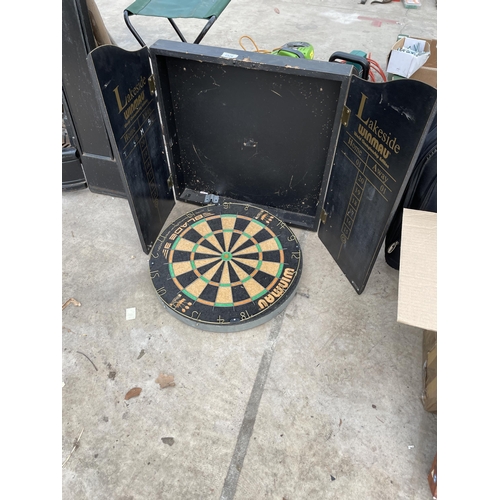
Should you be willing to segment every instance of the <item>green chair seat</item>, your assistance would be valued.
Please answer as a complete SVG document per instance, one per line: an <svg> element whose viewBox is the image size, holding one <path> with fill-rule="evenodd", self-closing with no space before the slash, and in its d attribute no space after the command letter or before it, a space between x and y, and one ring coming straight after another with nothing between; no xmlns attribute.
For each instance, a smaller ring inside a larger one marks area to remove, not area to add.
<svg viewBox="0 0 500 500"><path fill-rule="evenodd" d="M142 46L146 46L144 42L130 23L129 15L136 15L167 18L175 30L182 41L187 42L180 30L174 21L177 18L188 18L209 20L193 43L199 43L213 24L230 2L232 0L137 0L124 10L124 20L132 33Z"/></svg>
<svg viewBox="0 0 500 500"><path fill-rule="evenodd" d="M214 15L219 17L231 0L141 0L137 0L126 9L130 12L136 15L170 18L182 18L209 19Z"/></svg>

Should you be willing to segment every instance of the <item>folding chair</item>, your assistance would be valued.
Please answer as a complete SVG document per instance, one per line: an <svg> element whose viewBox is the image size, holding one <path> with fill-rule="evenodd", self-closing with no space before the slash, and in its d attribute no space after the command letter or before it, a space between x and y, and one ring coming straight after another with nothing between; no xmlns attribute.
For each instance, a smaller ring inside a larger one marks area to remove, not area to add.
<svg viewBox="0 0 500 500"><path fill-rule="evenodd" d="M143 47L146 45L130 22L130 15L137 15L167 18L181 40L186 43L185 38L175 22L174 18L187 18L202 19L209 20L193 43L198 44L203 38L214 23L230 2L232 0L137 0L124 10L124 17L126 25L137 40Z"/></svg>

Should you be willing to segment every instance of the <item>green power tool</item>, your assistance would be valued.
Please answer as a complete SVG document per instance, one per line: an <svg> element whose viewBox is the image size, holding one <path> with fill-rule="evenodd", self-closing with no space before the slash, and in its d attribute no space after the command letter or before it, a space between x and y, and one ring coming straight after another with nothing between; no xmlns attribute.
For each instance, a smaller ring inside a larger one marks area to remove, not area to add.
<svg viewBox="0 0 500 500"><path fill-rule="evenodd" d="M313 59L314 55L314 50L312 45L306 42L289 42L282 46L282 47L271 52L271 54L291 57L294 58L298 58Z"/></svg>

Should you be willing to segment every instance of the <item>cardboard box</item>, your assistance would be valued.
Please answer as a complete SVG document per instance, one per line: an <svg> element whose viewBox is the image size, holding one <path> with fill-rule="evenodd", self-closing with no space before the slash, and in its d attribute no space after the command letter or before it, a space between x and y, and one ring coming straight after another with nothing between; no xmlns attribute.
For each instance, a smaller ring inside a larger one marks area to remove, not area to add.
<svg viewBox="0 0 500 500"><path fill-rule="evenodd" d="M398 314L397 318L399 322L427 330L437 331L437 213L416 210L404 209L403 214L399 279Z"/></svg>
<svg viewBox="0 0 500 500"><path fill-rule="evenodd" d="M422 400L425 410L433 413L437 413L437 332L429 330L425 330L423 336L423 389Z"/></svg>
<svg viewBox="0 0 500 500"><path fill-rule="evenodd" d="M437 39L419 39L429 45L430 55L423 65L407 78L414 80L421 81L437 89ZM394 80L404 78L404 77L393 73L389 69L389 64L392 54L392 50L388 58L387 75L388 80ZM401 38L393 47L393 49L398 46L401 46L401 41L405 38Z"/></svg>
<svg viewBox="0 0 500 500"><path fill-rule="evenodd" d="M430 412L437 412L437 213L408 209L404 209L402 227L397 322L423 329L423 386L422 401L425 409Z"/></svg>
<svg viewBox="0 0 500 500"><path fill-rule="evenodd" d="M430 47L428 41L406 37L404 37L397 41L392 47L387 67L387 72L393 74L408 78L412 75L425 64L429 57ZM404 48L414 48L420 52L423 54L417 55L401 51Z"/></svg>
<svg viewBox="0 0 500 500"><path fill-rule="evenodd" d="M431 53L428 59L425 64L410 77L410 79L421 81L437 89L437 40L426 40L427 43L429 43Z"/></svg>

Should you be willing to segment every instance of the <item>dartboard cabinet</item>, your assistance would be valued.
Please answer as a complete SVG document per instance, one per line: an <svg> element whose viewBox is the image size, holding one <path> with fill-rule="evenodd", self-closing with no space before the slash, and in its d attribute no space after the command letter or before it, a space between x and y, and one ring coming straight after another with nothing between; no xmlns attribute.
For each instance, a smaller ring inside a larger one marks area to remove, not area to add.
<svg viewBox="0 0 500 500"><path fill-rule="evenodd" d="M292 227L315 231L358 294L364 290L393 215L399 203L426 134L436 113L437 90L423 83L407 79L375 84L358 77L352 65L314 60L296 59L231 49L162 40L134 52L110 45L96 48L86 58L144 253L150 255L149 272L157 294L167 309L183 322L211 331L239 331L262 323L282 311L291 299L299 281L303 258ZM164 228L176 200L193 204L193 210Z"/></svg>

